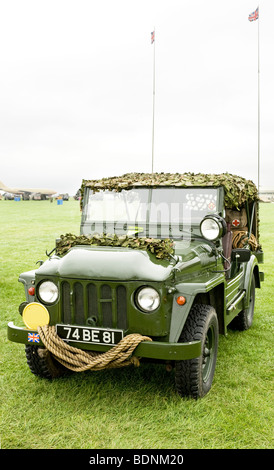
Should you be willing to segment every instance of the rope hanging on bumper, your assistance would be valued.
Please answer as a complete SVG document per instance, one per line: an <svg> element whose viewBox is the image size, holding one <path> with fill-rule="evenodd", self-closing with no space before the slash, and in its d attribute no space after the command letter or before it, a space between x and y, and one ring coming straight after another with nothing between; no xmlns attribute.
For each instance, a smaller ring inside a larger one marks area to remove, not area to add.
<svg viewBox="0 0 274 470"><path fill-rule="evenodd" d="M145 341L152 341L150 337L143 336L139 334L131 334L126 336L117 344L108 351L104 353L87 352L69 345L58 336L54 326L45 325L47 326L38 327L37 329L44 346L51 352L55 359L67 368L74 371L79 372L90 370L99 370L107 368L123 367L132 364L138 367L139 363L138 358L131 355L140 342Z"/></svg>

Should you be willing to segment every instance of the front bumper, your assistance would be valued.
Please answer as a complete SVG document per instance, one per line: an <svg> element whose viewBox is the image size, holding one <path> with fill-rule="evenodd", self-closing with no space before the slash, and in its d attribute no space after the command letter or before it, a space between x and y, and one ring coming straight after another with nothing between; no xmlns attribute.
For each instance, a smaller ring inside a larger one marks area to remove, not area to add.
<svg viewBox="0 0 274 470"><path fill-rule="evenodd" d="M184 343L172 343L153 341L144 341L135 348L134 355L138 357L168 361L175 360L183 360L195 358L201 355L201 341L196 341ZM10 341L20 343L44 346L37 331L15 326L13 322L9 322L8 325L7 336ZM111 346L103 345L99 345L91 343L86 343L70 342L71 346L76 347L80 349L101 352L105 352L112 348Z"/></svg>

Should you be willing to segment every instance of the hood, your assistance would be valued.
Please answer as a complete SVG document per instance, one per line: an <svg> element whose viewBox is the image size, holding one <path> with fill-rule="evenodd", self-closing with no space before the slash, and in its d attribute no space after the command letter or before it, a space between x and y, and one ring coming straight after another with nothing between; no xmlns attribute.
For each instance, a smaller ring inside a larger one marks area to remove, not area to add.
<svg viewBox="0 0 274 470"><path fill-rule="evenodd" d="M127 248L99 247L94 247L78 246L73 248L62 258L55 256L46 261L37 269L36 274L43 276L52 276L57 275L63 278L98 279L119 280L128 281L133 280L156 281L164 281L170 276L174 268L174 260L159 260L153 255L145 251Z"/></svg>

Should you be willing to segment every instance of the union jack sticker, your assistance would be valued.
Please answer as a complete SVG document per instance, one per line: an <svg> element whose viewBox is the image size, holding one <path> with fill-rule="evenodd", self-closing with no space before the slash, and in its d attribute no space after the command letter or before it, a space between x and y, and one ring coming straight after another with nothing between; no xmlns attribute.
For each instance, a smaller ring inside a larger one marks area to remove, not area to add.
<svg viewBox="0 0 274 470"><path fill-rule="evenodd" d="M28 342L40 343L39 342L39 334L35 333L30 333L29 331L28 336Z"/></svg>

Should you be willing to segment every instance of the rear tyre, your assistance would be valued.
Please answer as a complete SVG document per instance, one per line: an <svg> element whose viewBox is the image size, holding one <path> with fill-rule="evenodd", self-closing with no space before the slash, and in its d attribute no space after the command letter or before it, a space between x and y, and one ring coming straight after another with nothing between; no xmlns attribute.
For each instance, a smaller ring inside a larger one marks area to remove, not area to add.
<svg viewBox="0 0 274 470"><path fill-rule="evenodd" d="M232 321L229 326L231 329L235 330L242 331L246 330L250 328L253 322L255 303L255 277L253 273L252 277L251 284L249 292L249 306L245 309L240 312Z"/></svg>
<svg viewBox="0 0 274 470"><path fill-rule="evenodd" d="M192 307L181 335L179 342L201 341L202 353L198 358L188 360L176 361L175 366L175 382L177 391L181 397L186 397L200 398L208 393L211 387L214 375L216 363L218 346L218 340L219 332L217 315L215 309L211 306L201 304L197 304Z"/></svg>
<svg viewBox="0 0 274 470"><path fill-rule="evenodd" d="M36 345L25 345L25 351L28 365L32 373L43 378L51 379L59 377L65 374L65 372L68 370L59 363L54 358L48 350L40 347Z"/></svg>

